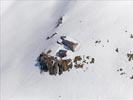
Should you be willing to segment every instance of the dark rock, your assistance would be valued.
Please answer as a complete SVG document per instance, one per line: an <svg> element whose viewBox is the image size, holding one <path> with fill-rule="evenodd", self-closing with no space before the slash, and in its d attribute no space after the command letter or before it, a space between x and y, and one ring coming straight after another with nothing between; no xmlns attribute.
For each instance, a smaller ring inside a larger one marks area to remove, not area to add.
<svg viewBox="0 0 133 100"><path fill-rule="evenodd" d="M116 48L115 51L118 52L119 52L118 48Z"/></svg>
<svg viewBox="0 0 133 100"><path fill-rule="evenodd" d="M74 64L75 68L83 68L84 64L75 64L75 66Z"/></svg>
<svg viewBox="0 0 133 100"><path fill-rule="evenodd" d="M55 36L57 33L56 33L52 34L52 35L47 37L46 39L48 40Z"/></svg>
<svg viewBox="0 0 133 100"><path fill-rule="evenodd" d="M132 35L131 33L130 38L133 38L133 34Z"/></svg>
<svg viewBox="0 0 133 100"><path fill-rule="evenodd" d="M59 53L58 51L56 55L60 57L61 58L66 57L68 55L66 53L68 52L65 50L59 50Z"/></svg>
<svg viewBox="0 0 133 100"><path fill-rule="evenodd" d="M40 70L41 74L43 71L46 72L48 71L48 68L45 62L44 57L43 58L44 53L41 53L38 58L38 61L40 65Z"/></svg>
<svg viewBox="0 0 133 100"><path fill-rule="evenodd" d="M59 74L60 76L63 72L63 65L60 63L58 64L59 68Z"/></svg>
<svg viewBox="0 0 133 100"><path fill-rule="evenodd" d="M83 63L87 63L87 61L85 60L83 60Z"/></svg>
<svg viewBox="0 0 133 100"><path fill-rule="evenodd" d="M85 57L88 59L89 59L89 56Z"/></svg>
<svg viewBox="0 0 133 100"><path fill-rule="evenodd" d="M72 62L71 61L73 60L69 59L65 59L67 60L60 60L59 65L62 65L63 71L66 71L70 69L71 67L72 69Z"/></svg>
<svg viewBox="0 0 133 100"><path fill-rule="evenodd" d="M74 63L74 67L77 68L83 68L84 64L89 62L86 62L85 55L83 58L84 59L83 62L82 62L78 64L77 63L77 62L82 60L82 58L81 56L76 56L74 59L74 61L71 60L73 59L62 59L63 56L64 58L64 53L65 53L67 52L63 50L62 52L62 50L58 52L61 52L61 59L59 59L56 57L50 55L48 54L52 51L50 50L48 51L47 52L47 53L42 52L39 56L37 60L40 66L40 73L45 72L49 72L50 75L55 75L59 74L60 75L65 71L70 71L71 68L72 70L73 65L73 61ZM94 63L94 59L93 57L91 63ZM63 55L62 57L62 53L63 51Z"/></svg>
<svg viewBox="0 0 133 100"><path fill-rule="evenodd" d="M52 52L52 50L48 50L47 53L48 54Z"/></svg>
<svg viewBox="0 0 133 100"><path fill-rule="evenodd" d="M123 71L123 69L121 68L116 71Z"/></svg>
<svg viewBox="0 0 133 100"><path fill-rule="evenodd" d="M129 78L132 79L133 79L133 75Z"/></svg>
<svg viewBox="0 0 133 100"><path fill-rule="evenodd" d="M82 60L81 56L77 56L74 58L74 62L77 63L77 61L81 61Z"/></svg>
<svg viewBox="0 0 133 100"><path fill-rule="evenodd" d="M127 56L129 59L128 58L129 61L133 60L133 54L129 53L128 52Z"/></svg>
<svg viewBox="0 0 133 100"><path fill-rule="evenodd" d="M63 17L60 17L58 20L57 25L54 27L56 28L60 26L60 24L62 24Z"/></svg>
<svg viewBox="0 0 133 100"><path fill-rule="evenodd" d="M97 41L94 42L96 43L101 43L101 40L97 40Z"/></svg>
<svg viewBox="0 0 133 100"><path fill-rule="evenodd" d="M93 57L90 62L90 64L94 63L95 61L95 59Z"/></svg>
<svg viewBox="0 0 133 100"><path fill-rule="evenodd" d="M62 41L62 44L72 51L75 51L76 46L77 48L78 43L75 43L71 41L63 39L65 38L63 37L61 37Z"/></svg>
<svg viewBox="0 0 133 100"><path fill-rule="evenodd" d="M49 35L46 39L47 40L49 40L50 39Z"/></svg>
<svg viewBox="0 0 133 100"><path fill-rule="evenodd" d="M66 39L66 36L62 36L60 37L63 41L65 37Z"/></svg>
<svg viewBox="0 0 133 100"><path fill-rule="evenodd" d="M62 45L62 42L61 44L58 40L57 43L58 44Z"/></svg>
<svg viewBox="0 0 133 100"><path fill-rule="evenodd" d="M121 69L120 67L120 71L123 71L122 67Z"/></svg>
<svg viewBox="0 0 133 100"><path fill-rule="evenodd" d="M126 74L127 73L123 72L121 73L119 74L122 75Z"/></svg>
<svg viewBox="0 0 133 100"><path fill-rule="evenodd" d="M68 72L70 68L71 69L72 69L73 63L71 61L70 64L67 66L69 67Z"/></svg>

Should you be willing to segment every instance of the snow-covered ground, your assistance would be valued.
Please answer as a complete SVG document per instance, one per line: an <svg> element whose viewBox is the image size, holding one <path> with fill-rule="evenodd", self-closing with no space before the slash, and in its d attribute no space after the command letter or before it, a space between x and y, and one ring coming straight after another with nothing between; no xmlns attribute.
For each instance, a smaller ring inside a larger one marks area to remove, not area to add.
<svg viewBox="0 0 133 100"><path fill-rule="evenodd" d="M126 54L131 52L133 54L133 39L129 37L133 32L133 1L112 1L74 0L37 0L39 1L31 0L23 0L19 1L13 0L12 1L2 0L1 3L1 55L1 100L133 100L133 82L130 78L133 74L133 61L128 61ZM74 53L70 53L69 57L73 57L77 55L87 55L95 58L95 63L86 65L84 69L73 69L69 72L65 72L61 75L51 76L47 73L40 74L40 71L36 65L36 59L41 52L45 50L51 49L53 54L60 48L63 47L56 43L61 35L65 35L77 41L81 45ZM55 28L58 20L63 15L63 23L57 28ZM59 33L52 38L46 41L46 37L51 35L56 32ZM117 71L117 70L121 67L126 74L120 76L121 72ZM97 44L94 42L101 39L101 43ZM118 48L119 52L118 53L114 50Z"/></svg>

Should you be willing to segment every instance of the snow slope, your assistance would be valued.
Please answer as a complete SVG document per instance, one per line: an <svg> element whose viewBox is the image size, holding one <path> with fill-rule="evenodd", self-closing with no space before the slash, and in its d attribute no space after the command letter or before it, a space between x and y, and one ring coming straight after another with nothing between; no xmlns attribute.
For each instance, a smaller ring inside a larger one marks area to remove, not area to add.
<svg viewBox="0 0 133 100"><path fill-rule="evenodd" d="M2 100L60 100L104 100L133 100L132 92L133 94L133 81L129 78L133 73L133 61L129 62L126 56L126 54L133 51L133 39L130 38L130 34L133 34L133 20L132 22L133 14L133 1L94 1L88 0L70 1L64 0L62 1L58 0L42 1L38 1L33 0L29 1L14 1L7 6L6 7L7 2L2 2L1 43L1 96ZM66 72L60 76L51 76L46 73L40 74L38 67L35 66L37 57L41 52L45 50L52 49L54 55L59 48L63 48L55 42L59 39L60 35L66 35L72 38L80 43L80 49L70 55L72 58L76 55L88 55L93 57L97 60L94 64L88 65L83 69L73 69L69 72ZM57 28L55 28L57 21L60 16L64 16L63 19L63 23ZM121 75L116 70L122 67L126 73L125 75ZM49 40L46 40L46 37L51 35L56 32L59 33L54 37ZM95 40L101 40L101 44L95 44ZM119 48L119 53L115 52L115 48Z"/></svg>

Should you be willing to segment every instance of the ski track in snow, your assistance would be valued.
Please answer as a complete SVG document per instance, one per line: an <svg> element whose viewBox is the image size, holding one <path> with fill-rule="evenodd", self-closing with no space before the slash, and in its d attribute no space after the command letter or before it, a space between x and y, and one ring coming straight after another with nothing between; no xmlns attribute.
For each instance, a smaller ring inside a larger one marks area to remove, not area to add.
<svg viewBox="0 0 133 100"><path fill-rule="evenodd" d="M132 94L133 90L133 81L129 78L133 73L133 61L129 62L127 58L126 54L133 51L133 39L130 38L130 35L133 34L133 28L132 30L133 23L132 21L133 15L132 11L133 7L133 1L90 1L82 1L52 0L50 1L14 1L13 3L9 2L10 6L3 5L2 19L1 50L1 92L2 100L45 100L43 99L52 100L95 100L132 100L133 98ZM72 69L69 73L65 72L60 76L51 76L46 73L40 74L39 69L35 65L37 57L42 51L52 49L54 55L58 49L63 47L57 44L56 42L61 35L66 35L74 39L80 44L80 48L74 53L70 53L69 57L73 57L77 55L84 55L94 57L96 61L94 64L89 64L83 69ZM58 20L63 15L63 23L57 28L55 28ZM55 32L59 33L49 40L45 40L47 36L51 36ZM120 72L116 71L120 68L123 68L125 75L120 75ZM101 43L95 44L96 40L101 40ZM114 50L117 48L120 49L118 53ZM88 70L84 71L88 66Z"/></svg>

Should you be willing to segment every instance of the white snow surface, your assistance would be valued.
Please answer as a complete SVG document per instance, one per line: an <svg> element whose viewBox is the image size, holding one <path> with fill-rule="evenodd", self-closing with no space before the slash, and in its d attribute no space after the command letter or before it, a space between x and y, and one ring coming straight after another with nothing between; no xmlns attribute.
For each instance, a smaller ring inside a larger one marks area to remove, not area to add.
<svg viewBox="0 0 133 100"><path fill-rule="evenodd" d="M133 54L133 39L130 38L130 35L133 34L133 1L120 0L116 1L106 0L102 1L88 0L29 0L22 0L18 1L14 0L10 1L6 0L2 0L1 3L1 60L1 100L133 100L133 80L130 79L130 76L133 75L133 61L128 61L126 54L132 52ZM40 74L40 69L36 66L36 59L41 52L51 49L54 55L62 46L56 43L63 34L71 38L80 44L80 46L75 52L71 52L68 56L72 58L77 55L83 55L90 56L95 58L95 63L86 65L83 69L77 69L73 68L70 72L65 72L61 75L51 76L47 73ZM61 15L63 18L63 23L57 28L55 28L57 22ZM126 75L120 75L120 73L116 70L122 67ZM46 37L51 35L56 32L59 33L52 38L46 41ZM95 40L101 40L101 43L95 44ZM117 48L120 49L118 53L114 50Z"/></svg>

